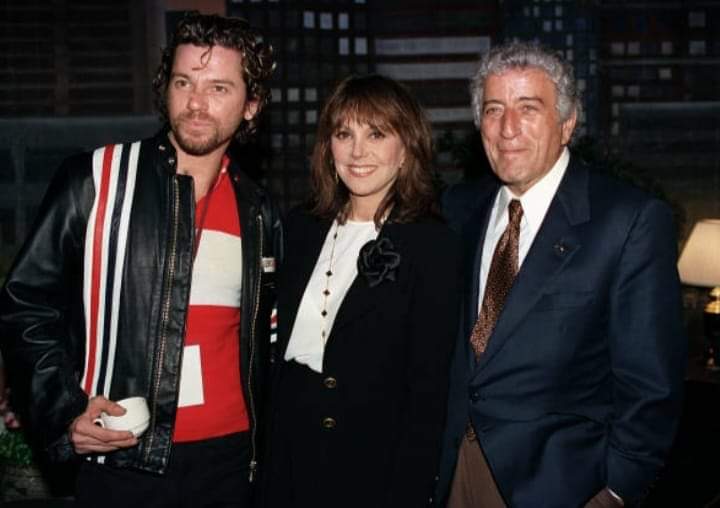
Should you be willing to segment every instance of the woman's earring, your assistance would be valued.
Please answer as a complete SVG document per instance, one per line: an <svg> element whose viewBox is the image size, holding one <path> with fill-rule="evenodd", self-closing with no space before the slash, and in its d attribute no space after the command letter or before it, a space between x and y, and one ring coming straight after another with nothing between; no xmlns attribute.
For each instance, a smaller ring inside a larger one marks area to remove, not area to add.
<svg viewBox="0 0 720 508"><path fill-rule="evenodd" d="M339 184L339 177L337 171L337 169L334 173L334 179L336 184Z"/></svg>

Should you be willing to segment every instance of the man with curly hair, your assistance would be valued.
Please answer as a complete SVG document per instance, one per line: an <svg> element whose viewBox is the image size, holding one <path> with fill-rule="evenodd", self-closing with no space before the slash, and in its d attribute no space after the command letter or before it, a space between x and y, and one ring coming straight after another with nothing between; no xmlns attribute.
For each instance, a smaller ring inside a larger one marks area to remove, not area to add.
<svg viewBox="0 0 720 508"><path fill-rule="evenodd" d="M258 432L269 360L270 311L273 305L275 257L280 235L279 215L265 192L240 171L241 162L228 153L232 142L245 142L256 128L256 118L269 99L268 81L274 69L272 50L244 20L191 13L179 23L153 82L158 108L166 126L155 137L132 143L110 145L67 159L54 177L34 227L17 258L0 295L0 336L18 406L39 446L55 460L80 459L76 498L79 506L205 507L244 507L250 503L250 487L258 465ZM102 414L119 416L126 410L116 402L135 395L146 398L150 415L147 429L136 437L131 431L106 429L95 424Z"/></svg>

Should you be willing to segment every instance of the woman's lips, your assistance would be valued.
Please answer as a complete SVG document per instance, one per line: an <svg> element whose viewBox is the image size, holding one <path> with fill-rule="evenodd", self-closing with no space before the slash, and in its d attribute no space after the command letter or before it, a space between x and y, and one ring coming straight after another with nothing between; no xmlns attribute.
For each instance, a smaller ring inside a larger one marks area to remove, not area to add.
<svg viewBox="0 0 720 508"><path fill-rule="evenodd" d="M358 176L360 177L365 176L371 174L375 170L375 166L361 166L351 165L347 166L348 172L354 176Z"/></svg>

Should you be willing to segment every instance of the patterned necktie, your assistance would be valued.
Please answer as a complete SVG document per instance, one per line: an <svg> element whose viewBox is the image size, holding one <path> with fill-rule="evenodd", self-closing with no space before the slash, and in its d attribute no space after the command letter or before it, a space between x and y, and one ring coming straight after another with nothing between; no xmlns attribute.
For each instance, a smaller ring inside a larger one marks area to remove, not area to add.
<svg viewBox="0 0 720 508"><path fill-rule="evenodd" d="M477 358L485 351L487 344L518 270L519 262L519 256L518 252L519 242L520 224L523 212L520 200L514 199L508 205L509 217L509 222L505 230L497 243L490 266L480 313L471 333L470 340Z"/></svg>

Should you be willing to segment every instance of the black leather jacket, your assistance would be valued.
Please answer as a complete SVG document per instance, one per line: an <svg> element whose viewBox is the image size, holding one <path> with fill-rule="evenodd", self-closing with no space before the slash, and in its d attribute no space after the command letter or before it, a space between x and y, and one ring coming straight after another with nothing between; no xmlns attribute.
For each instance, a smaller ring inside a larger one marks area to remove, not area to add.
<svg viewBox="0 0 720 508"><path fill-rule="evenodd" d="M146 395L152 414L150 427L143 435L138 446L106 455L104 463L162 473L168 464L177 404L180 370L191 279L195 204L192 177L176 174L176 153L165 132L141 142L122 282L117 341L110 395L111 400L137 395ZM85 410L88 399L80 385L85 355L85 319L83 309L83 259L86 228L95 193L91 172L91 152L68 158L58 171L49 188L35 224L17 258L0 295L0 339L18 407L25 410L25 422L42 447L56 460L67 460L75 455L67 433L70 423ZM270 315L274 300L274 274L263 269L263 258L280 258L281 230L279 215L263 190L246 177L232 160L229 170L235 190L241 224L243 261L240 340L241 375L251 428L251 475L257 464L261 409L269 367Z"/></svg>

